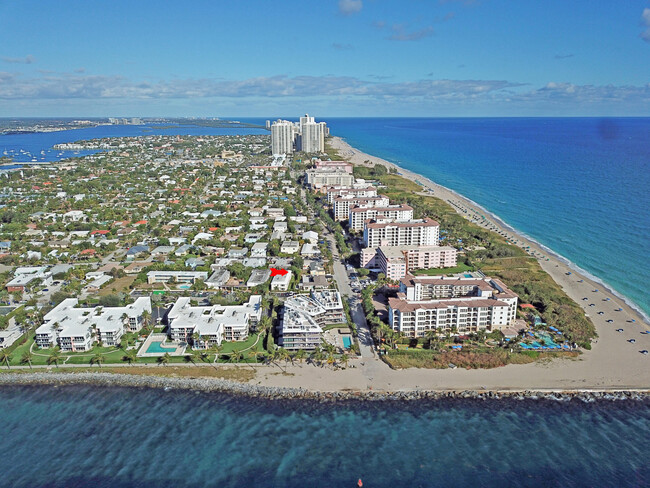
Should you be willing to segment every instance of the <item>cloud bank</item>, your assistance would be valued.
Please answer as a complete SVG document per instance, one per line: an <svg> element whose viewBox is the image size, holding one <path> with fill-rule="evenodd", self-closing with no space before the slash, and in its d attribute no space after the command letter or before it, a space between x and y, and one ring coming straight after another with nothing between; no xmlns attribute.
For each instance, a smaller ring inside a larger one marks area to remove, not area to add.
<svg viewBox="0 0 650 488"><path fill-rule="evenodd" d="M4 100L5 111L28 105L62 101L91 106L95 103L164 105L166 100L176 100L186 104L218 101L240 105L278 104L307 104L318 101L332 111L339 107L363 107L367 110L391 110L396 113L436 112L437 108L446 107L453 113L473 113L488 106L493 112L507 112L514 107L522 113L551 113L570 114L598 111L597 107L607 107L622 114L650 113L650 85L579 85L563 82L550 82L541 87L504 80L476 80L428 79L398 82L371 76L366 79L348 76L292 76L282 75L235 80L211 79L178 79L153 82L135 81L119 76L88 75L83 73L46 74L40 77L29 78L16 73L0 72L0 100Z"/></svg>

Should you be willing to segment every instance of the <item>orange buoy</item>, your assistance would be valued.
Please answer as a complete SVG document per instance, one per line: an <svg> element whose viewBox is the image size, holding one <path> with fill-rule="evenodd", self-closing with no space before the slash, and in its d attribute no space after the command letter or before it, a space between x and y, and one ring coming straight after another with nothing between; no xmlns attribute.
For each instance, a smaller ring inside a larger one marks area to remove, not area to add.
<svg viewBox="0 0 650 488"><path fill-rule="evenodd" d="M361 479L358 479L358 484L357 482L358 487L362 487L363 485L363 483Z"/></svg>

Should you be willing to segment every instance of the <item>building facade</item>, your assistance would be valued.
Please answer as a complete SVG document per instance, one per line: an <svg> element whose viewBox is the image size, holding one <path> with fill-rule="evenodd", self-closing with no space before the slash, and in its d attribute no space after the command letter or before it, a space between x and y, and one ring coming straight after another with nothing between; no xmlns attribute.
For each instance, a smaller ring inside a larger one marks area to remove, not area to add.
<svg viewBox="0 0 650 488"><path fill-rule="evenodd" d="M455 267L457 264L457 251L454 247L424 246L402 246L394 247L380 246L377 250L374 260L374 265L380 269L389 279L395 280L399 280L412 270L421 269L446 268Z"/></svg>
<svg viewBox="0 0 650 488"><path fill-rule="evenodd" d="M272 154L276 155L285 154L290 154L294 152L294 148L297 131L295 126L292 122L284 120L277 120L270 126L271 132L271 138Z"/></svg>
<svg viewBox="0 0 650 488"><path fill-rule="evenodd" d="M381 207L388 206L390 202L388 197L384 195L364 197L353 196L349 196L340 196L334 199L333 204L333 209L334 219L338 221L344 221L349 219L349 212L352 207Z"/></svg>
<svg viewBox="0 0 650 488"><path fill-rule="evenodd" d="M433 330L441 334L448 333L467 334L483 330L491 331L505 327L513 323L516 318L518 296L497 279L489 278L431 277L416 277L408 275L400 281L400 291L397 298L389 298L389 324L393 329L409 337L423 337Z"/></svg>
<svg viewBox="0 0 650 488"><path fill-rule="evenodd" d="M376 248L382 246L437 246L439 242L439 223L432 219L428 218L406 221L386 221L388 220L367 222L364 226L363 238L365 247L372 248Z"/></svg>
<svg viewBox="0 0 650 488"><path fill-rule="evenodd" d="M390 205L379 207L354 207L349 210L349 229L354 230L363 230L364 224L367 220L375 220L381 218L395 220L411 220L413 217L413 208L405 204Z"/></svg>

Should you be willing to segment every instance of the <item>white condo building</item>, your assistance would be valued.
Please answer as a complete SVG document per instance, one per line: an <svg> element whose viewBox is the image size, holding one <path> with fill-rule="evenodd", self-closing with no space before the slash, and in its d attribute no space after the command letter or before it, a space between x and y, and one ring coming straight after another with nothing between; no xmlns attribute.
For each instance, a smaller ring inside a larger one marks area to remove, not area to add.
<svg viewBox="0 0 650 488"><path fill-rule="evenodd" d="M363 197L349 195L344 196L340 196L334 199L333 208L334 219L338 221L349 220L349 210L354 207L379 207L388 206L390 203L388 197L384 195Z"/></svg>
<svg viewBox="0 0 650 488"><path fill-rule="evenodd" d="M309 295L295 295L286 299L284 304L278 339L278 345L290 350L305 349L313 349L321 343L322 326L328 324L343 323L346 319L340 294L337 290L326 289L318 291L314 291Z"/></svg>
<svg viewBox="0 0 650 488"><path fill-rule="evenodd" d="M140 297L135 302L124 307L107 307L99 306L92 308L77 308L78 302L76 298L65 299L44 317L44 323L36 331L35 343L42 348L47 348L59 345L62 351L66 352L85 351L92 349L93 339L93 334L96 330L98 340L105 346L114 346L119 345L121 337L125 331L138 331L142 326L142 318L144 311L151 313L151 303L149 297Z"/></svg>
<svg viewBox="0 0 650 488"><path fill-rule="evenodd" d="M372 186L367 187L354 188L350 187L332 187L327 189L327 200L329 204L333 204L335 198L342 196L366 197L377 196L377 189Z"/></svg>
<svg viewBox="0 0 650 488"><path fill-rule="evenodd" d="M283 120L277 120L270 126L271 132L271 136L272 154L276 155L285 154L290 154L294 152L294 147L297 131L295 124L289 121Z"/></svg>
<svg viewBox="0 0 650 488"><path fill-rule="evenodd" d="M208 348L214 345L220 345L222 341L243 341L248 337L249 327L255 325L262 317L261 296L257 295L252 295L246 304L235 306L223 306L219 305L207 306L191 306L189 297L179 298L169 312L167 318L170 337L174 342L189 342L193 340L193 335L197 334L199 339L193 347Z"/></svg>
<svg viewBox="0 0 650 488"><path fill-rule="evenodd" d="M375 220L379 218L383 218L395 220L409 220L413 218L413 208L405 204L400 204L396 205L389 205L378 207L355 207L350 209L349 214L349 229L354 230L363 230L364 224L367 220Z"/></svg>
<svg viewBox="0 0 650 488"><path fill-rule="evenodd" d="M326 124L323 122L317 123L314 119L307 114L300 118L300 147L301 151L309 153L319 153L324 151L324 142L327 131Z"/></svg>
<svg viewBox="0 0 650 488"><path fill-rule="evenodd" d="M437 246L439 242L439 223L429 218L406 221L379 221L367 222L364 226L364 233L363 237L365 247L372 248L376 248L382 246Z"/></svg>
<svg viewBox="0 0 650 488"><path fill-rule="evenodd" d="M400 281L400 291L397 298L389 298L389 324L393 329L409 337L424 337L431 329L441 333L453 332L459 334L467 334L483 330L490 331L508 326L515 320L518 296L497 279L487 278L482 279L451 277L416 277L408 275Z"/></svg>

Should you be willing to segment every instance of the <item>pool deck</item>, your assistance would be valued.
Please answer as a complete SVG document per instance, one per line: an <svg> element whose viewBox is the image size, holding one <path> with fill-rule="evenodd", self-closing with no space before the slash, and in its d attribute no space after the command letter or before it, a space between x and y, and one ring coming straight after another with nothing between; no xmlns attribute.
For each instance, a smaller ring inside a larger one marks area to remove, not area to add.
<svg viewBox="0 0 650 488"><path fill-rule="evenodd" d="M152 333L144 342L137 354L138 357L162 357L166 352L147 352L150 346L154 342L162 342L165 348L171 349L167 353L171 356L181 356L185 353L186 345L184 344L175 343L168 341L167 335L163 334L154 334Z"/></svg>

